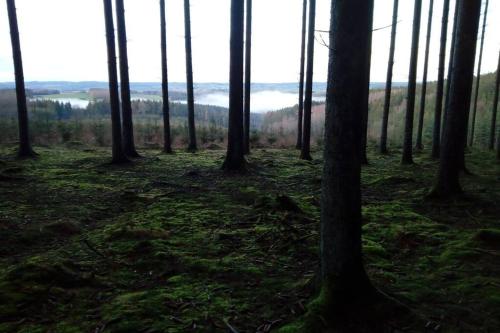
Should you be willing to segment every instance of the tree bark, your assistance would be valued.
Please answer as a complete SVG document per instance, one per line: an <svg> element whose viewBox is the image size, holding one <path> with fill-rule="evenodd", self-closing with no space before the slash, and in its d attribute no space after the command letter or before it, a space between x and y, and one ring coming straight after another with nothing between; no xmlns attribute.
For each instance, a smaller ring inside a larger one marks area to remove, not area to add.
<svg viewBox="0 0 500 333"><path fill-rule="evenodd" d="M480 48L478 64L477 71L476 82L474 96L474 101L472 113L471 126L468 146L472 146L474 142L476 120L478 99L480 83L481 72L483 52L485 33L486 29L487 19L489 0L486 0L483 20L482 33Z"/></svg>
<svg viewBox="0 0 500 333"><path fill-rule="evenodd" d="M458 20L453 68L451 80L450 95L445 131L443 137L441 157L437 180L433 193L437 197L446 198L463 193L459 179L464 153L467 128L467 110L470 105L472 90L475 55L481 8L481 0L460 0L459 5Z"/></svg>
<svg viewBox="0 0 500 333"><path fill-rule="evenodd" d="M500 82L500 55L499 53L499 57L497 69L496 82L494 96L492 112L491 128L490 132L489 149L491 150L495 149L494 148L496 129L496 123L498 107L499 96Z"/></svg>
<svg viewBox="0 0 500 333"><path fill-rule="evenodd" d="M388 154L387 143L387 136L389 115L391 102L392 86L394 60L396 40L398 13L399 0L394 0L393 17L392 22L391 33L391 37L389 57L386 84L384 106L380 143L379 149L381 154Z"/></svg>
<svg viewBox="0 0 500 333"><path fill-rule="evenodd" d="M450 56L447 77L444 110L443 122L441 134L441 142L443 137L446 125L446 120L447 118L449 97L450 97L451 78L453 70L453 62L455 51L456 38L458 23L458 12L459 4L460 0L456 0L455 3L454 21L453 25L452 38L450 52Z"/></svg>
<svg viewBox="0 0 500 333"><path fill-rule="evenodd" d="M228 140L227 155L222 168L226 171L244 171L245 165L243 136L243 81L244 59L244 0L231 0L231 30L230 53L230 70L229 93L229 117Z"/></svg>
<svg viewBox="0 0 500 333"><path fill-rule="evenodd" d="M412 39L412 43L409 74L408 85L407 106L406 110L405 125L404 140L403 149L402 164L413 164L413 135L414 113L415 103L416 85L416 81L418 58L418 52L420 31L421 15L422 0L415 0L413 28Z"/></svg>
<svg viewBox="0 0 500 333"><path fill-rule="evenodd" d="M115 40L115 39L112 4L112 0L103 0L104 4L104 9L106 33L108 64L109 88L110 98L112 133L112 163L123 163L128 161L123 149L122 142L122 134L120 114L120 107L118 81Z"/></svg>
<svg viewBox="0 0 500 333"><path fill-rule="evenodd" d="M15 70L15 80L18 115L19 139L19 143L18 158L30 158L36 156L32 148L30 140L28 112L25 87L24 74L20 41L16 9L15 0L7 0L7 6L10 31L14 66Z"/></svg>
<svg viewBox="0 0 500 333"><path fill-rule="evenodd" d="M190 0L184 0L185 31L185 39L186 61L187 90L188 121L189 142L188 151L192 152L196 152L197 150L196 132L195 125L194 97L193 69L192 68L192 56L191 33L190 6Z"/></svg>
<svg viewBox="0 0 500 333"><path fill-rule="evenodd" d="M415 149L419 150L423 150L423 128L425 113L426 104L427 84L428 70L429 56L429 52L432 30L433 9L434 5L434 0L430 0L429 7L428 22L427 27L426 46L425 53L424 68L420 106L419 118L417 134L416 143Z"/></svg>
<svg viewBox="0 0 500 333"><path fill-rule="evenodd" d="M304 115L303 136L301 154L301 159L306 160L312 160L310 152L311 126L312 103L314 63L315 30L316 8L316 0L309 0L309 27L308 34L307 57L307 67L305 83Z"/></svg>
<svg viewBox="0 0 500 333"><path fill-rule="evenodd" d="M297 140L296 149L302 149L303 129L303 124L304 102L304 81L305 59L306 43L307 21L307 8L308 0L303 0L302 21L301 44L300 70L299 79L299 92L298 115L298 123Z"/></svg>
<svg viewBox="0 0 500 333"><path fill-rule="evenodd" d="M246 30L245 53L245 76L244 109L244 113L245 117L244 122L244 136L244 146L245 154L250 154L250 132L251 110L251 71L252 41L252 0L246 0L247 7L246 8Z"/></svg>
<svg viewBox="0 0 500 333"><path fill-rule="evenodd" d="M167 44L166 21L165 4L165 0L160 0L160 10L161 32L161 53L162 75L162 94L163 104L162 109L163 117L164 133L163 152L169 154L173 153L172 152L170 118L169 95L168 84L168 74L167 51Z"/></svg>
<svg viewBox="0 0 500 333"><path fill-rule="evenodd" d="M370 85L369 83L365 89L364 98L366 107L363 114L362 125L362 137L360 155L361 153L361 162L364 166L368 164L367 151L368 131L369 105ZM364 73L367 75L367 81L370 83L371 67L372 47L373 23L373 18L374 2L370 2L370 8L371 12L368 16L371 18L369 35L369 46L366 55L367 66L368 70Z"/></svg>
<svg viewBox="0 0 500 333"><path fill-rule="evenodd" d="M332 0L332 12L330 34L330 48L325 126L325 142L321 208L321 240L320 253L323 287L329 303L327 308L335 312L336 306L343 307L362 298L367 299L372 287L363 266L361 235L362 230L360 177L361 171L360 151L362 146L363 114L366 109L365 91L369 85L367 72L369 68L366 58L370 48L369 34L371 29L373 0Z"/></svg>
<svg viewBox="0 0 500 333"><path fill-rule="evenodd" d="M450 0L444 0L443 7L441 34L441 38L439 60L436 100L435 108L433 132L433 137L431 157L434 159L438 159L440 155L440 148L441 124L443 105L444 81L444 76L446 56L447 39L448 29L449 7Z"/></svg>
<svg viewBox="0 0 500 333"><path fill-rule="evenodd" d="M134 134L131 99L130 87L129 70L126 27L124 0L116 0L116 12L118 37L120 74L121 101L123 132L123 148L126 155L130 157L140 157L136 150L134 140Z"/></svg>

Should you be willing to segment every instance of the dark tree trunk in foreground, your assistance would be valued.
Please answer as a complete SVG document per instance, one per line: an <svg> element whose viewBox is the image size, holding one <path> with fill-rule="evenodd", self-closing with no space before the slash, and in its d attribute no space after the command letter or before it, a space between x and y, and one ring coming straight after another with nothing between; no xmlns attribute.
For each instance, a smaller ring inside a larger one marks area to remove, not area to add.
<svg viewBox="0 0 500 333"><path fill-rule="evenodd" d="M196 133L195 124L194 97L194 90L192 62L191 28L190 11L190 0L184 0L185 35L186 64L187 88L187 95L188 117L188 126L189 142L188 151L193 152L197 151Z"/></svg>
<svg viewBox="0 0 500 333"><path fill-rule="evenodd" d="M455 48L456 48L453 60L453 68L451 80L449 107L446 123L445 132L443 136L442 149L438 174L437 183L433 193L436 196L444 198L456 195L462 192L459 179L464 153L467 128L467 110L471 99L476 45L479 25L481 6L481 0L461 0L459 6L459 14Z"/></svg>
<svg viewBox="0 0 500 333"><path fill-rule="evenodd" d="M362 137L360 153L361 155L361 162L364 166L368 164L367 151L368 130L369 106L370 84L365 89L364 97L366 108L363 114L362 125ZM366 54L367 68L368 68L365 73L367 76L367 81L370 82L372 49L373 20L374 2L370 1L371 9L370 7L371 12L368 16L371 18L369 35L369 46Z"/></svg>
<svg viewBox="0 0 500 333"><path fill-rule="evenodd" d="M333 312L349 309L349 305L370 298L373 289L363 266L361 236L361 195L360 184L361 164L359 152L362 144L363 117L366 107L365 91L369 85L368 77L366 73L369 69L366 57L370 47L369 33L371 29L373 0L351 0L347 1L333 0L330 34L330 51L328 73L324 162L321 209L321 243L320 250L323 291L327 298L328 317L334 317ZM337 315L336 319L340 321L342 316Z"/></svg>
<svg viewBox="0 0 500 333"><path fill-rule="evenodd" d="M244 58L244 0L231 0L231 30L230 53L230 69L229 92L229 117L228 140L227 155L223 167L225 171L242 171L245 167L243 132L243 80Z"/></svg>
<svg viewBox="0 0 500 333"><path fill-rule="evenodd" d="M476 82L474 96L474 101L472 113L471 126L468 146L472 146L474 142L476 120L478 99L479 92L481 71L482 63L483 51L485 34L487 21L488 8L489 0L486 0L483 20L482 33L479 55L477 71Z"/></svg>
<svg viewBox="0 0 500 333"><path fill-rule="evenodd" d="M446 125L447 114L449 109L448 106L449 98L450 96L451 78L453 70L453 62L455 51L456 38L458 23L458 12L460 1L458 0L455 3L454 21L453 24L452 38L450 50L450 56L448 69L446 86L445 95L444 114L441 135L441 142L442 140Z"/></svg>
<svg viewBox="0 0 500 333"><path fill-rule="evenodd" d="M489 149L492 150L494 149L495 137L497 131L496 130L496 123L498 107L499 96L500 82L500 55L499 53L499 57L497 69L496 82L494 96L492 112L491 128L490 133L489 145Z"/></svg>
<svg viewBox="0 0 500 333"><path fill-rule="evenodd" d="M244 124L244 146L245 154L250 154L250 138L251 104L251 71L252 41L252 0L246 0L246 29L245 52L245 77L244 110L244 117L245 115Z"/></svg>
<svg viewBox="0 0 500 333"><path fill-rule="evenodd" d="M391 101L392 85L393 73L394 61L396 38L397 29L398 21L398 10L399 0L394 0L393 17L391 31L391 37L389 57L387 76L386 83L385 95L384 108L382 122L381 136L380 141L380 145L379 149L381 154L388 154L387 143L387 138L388 124Z"/></svg>
<svg viewBox="0 0 500 333"><path fill-rule="evenodd" d="M298 123L297 140L296 149L302 149L303 129L303 122L304 100L304 84L305 56L306 42L307 20L307 6L308 0L303 0L302 24L301 41L301 52L300 63L299 86L299 91L298 114Z"/></svg>
<svg viewBox="0 0 500 333"><path fill-rule="evenodd" d="M422 0L415 0L412 42L410 65L408 84L408 90L405 123L404 141L403 148L402 164L413 164L413 135L414 113L415 104L416 84L418 57L418 52L420 31L421 15Z"/></svg>
<svg viewBox="0 0 500 333"><path fill-rule="evenodd" d="M171 137L170 118L169 98L168 83L168 76L167 53L167 44L166 23L165 4L165 0L160 0L160 9L161 31L161 53L162 75L162 91L163 107L162 105L163 113L164 133L163 152L168 154L172 153Z"/></svg>
<svg viewBox="0 0 500 333"><path fill-rule="evenodd" d="M309 20L307 54L307 68L305 82L304 114L303 136L301 154L301 159L306 160L312 160L310 152L311 126L312 101L313 85L314 48L315 40L315 29L316 7L316 0L309 0Z"/></svg>
<svg viewBox="0 0 500 333"><path fill-rule="evenodd" d="M18 26L15 2L14 0L7 0L7 7L11 38L12 50L15 72L15 79L18 115L19 139L19 146L18 157L23 158L33 157L36 155L32 149L30 141L29 130L29 126L27 105L22 58Z"/></svg>
<svg viewBox="0 0 500 333"><path fill-rule="evenodd" d="M424 66L424 72L423 76L421 98L420 103L420 107L418 127L417 133L416 144L416 150L423 150L423 128L425 112L426 105L427 83L430 43L432 31L432 24L433 14L434 0L430 0L429 9L427 29L426 44Z"/></svg>
<svg viewBox="0 0 500 333"><path fill-rule="evenodd" d="M110 95L111 118L112 130L112 163L120 163L127 162L128 160L124 152L122 144L122 134L120 114L120 106L119 97L118 78L116 56L115 39L113 18L112 1L110 0L103 0L104 4L104 9L106 33L107 50L108 60L109 89Z"/></svg>
<svg viewBox="0 0 500 333"><path fill-rule="evenodd" d="M126 155L130 157L140 157L136 150L134 140L134 134L132 112L129 72L127 41L126 24L125 15L124 0L116 0L116 8L117 28L119 52L120 79L121 97L122 120L123 128L123 148Z"/></svg>
<svg viewBox="0 0 500 333"><path fill-rule="evenodd" d="M450 0L444 0L443 9L441 35L438 75L437 84L437 88L435 110L434 118L433 135L431 158L435 159L439 159L440 151L441 122L443 106L444 78L446 55L447 39L448 29L449 7Z"/></svg>

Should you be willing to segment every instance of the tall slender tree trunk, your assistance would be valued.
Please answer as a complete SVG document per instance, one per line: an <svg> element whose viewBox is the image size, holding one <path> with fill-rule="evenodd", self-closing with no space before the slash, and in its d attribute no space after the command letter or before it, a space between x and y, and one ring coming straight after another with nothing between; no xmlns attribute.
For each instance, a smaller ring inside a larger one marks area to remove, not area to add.
<svg viewBox="0 0 500 333"><path fill-rule="evenodd" d="M405 123L404 141L403 148L402 164L413 164L413 135L414 113L415 104L416 82L418 59L418 52L420 31L421 15L422 0L415 0L412 42L410 65L408 84L408 90Z"/></svg>
<svg viewBox="0 0 500 333"><path fill-rule="evenodd" d="M308 0L303 0L302 21L301 44L300 70L299 79L299 92L298 115L298 123L297 140L296 149L302 149L303 129L303 124L304 102L304 81L305 59L306 43L307 21L307 8Z"/></svg>
<svg viewBox="0 0 500 333"><path fill-rule="evenodd" d="M161 54L162 76L162 94L163 104L162 109L163 117L164 133L163 152L168 154L172 154L171 134L170 121L170 115L168 83L168 75L167 52L167 44L166 21L165 4L165 0L160 0L161 41Z"/></svg>
<svg viewBox="0 0 500 333"><path fill-rule="evenodd" d="M469 108L472 91L475 55L481 8L481 0L459 0L459 14L453 63L453 68L451 80L449 107L443 139L437 182L433 192L435 196L446 198L462 193L459 179L464 153L467 128L467 109Z"/></svg>
<svg viewBox="0 0 500 333"><path fill-rule="evenodd" d="M427 29L426 44L424 66L424 70L421 95L420 106L419 118L417 134L416 143L416 150L423 150L423 128L425 113L426 104L427 84L428 70L429 56L429 52L432 30L433 9L434 5L434 0L430 0L429 9Z"/></svg>
<svg viewBox="0 0 500 333"><path fill-rule="evenodd" d="M15 80L18 115L19 139L19 143L18 158L28 158L36 156L31 146L29 131L29 125L27 104L25 87L23 66L18 25L15 1L13 0L7 0L7 6L10 31L13 57L15 72Z"/></svg>
<svg viewBox="0 0 500 333"><path fill-rule="evenodd" d="M244 59L244 0L231 0L231 30L230 53L230 70L229 93L229 120L227 153L225 161L222 168L227 171L240 171L244 170L245 166L243 134L243 81Z"/></svg>
<svg viewBox="0 0 500 333"><path fill-rule="evenodd" d="M137 152L135 147L131 100L128 57L126 26L124 0L116 0L116 13L118 38L120 75L121 101L123 132L123 146L125 154L130 157L137 157L141 156Z"/></svg>
<svg viewBox="0 0 500 333"><path fill-rule="evenodd" d="M476 82L474 96L474 101L472 113L471 126L468 146L472 146L474 142L476 120L478 99L480 83L481 72L484 42L486 28L489 0L486 0L483 20L482 33L479 56L477 71Z"/></svg>
<svg viewBox="0 0 500 333"><path fill-rule="evenodd" d="M122 142L122 132L120 114L120 107L118 81L115 40L115 39L112 4L112 0L103 0L104 6L105 23L108 61L109 88L110 94L111 119L112 129L112 163L123 163L128 161L123 149Z"/></svg>
<svg viewBox="0 0 500 333"><path fill-rule="evenodd" d="M190 0L184 0L185 35L186 64L187 88L187 95L188 117L188 124L189 140L188 151L192 152L196 152L197 150L196 132L195 125L194 97L194 87L193 78L192 57L191 32L190 7Z"/></svg>
<svg viewBox="0 0 500 333"><path fill-rule="evenodd" d="M325 308L332 312L345 310L350 305L370 298L373 288L363 267L361 235L362 229L360 177L361 171L360 151L362 145L363 115L366 109L365 91L369 85L367 72L369 68L366 56L370 48L370 40L369 36L371 29L373 0L352 0L346 1L332 0L332 12L330 34L330 48L326 110L324 163L321 206L321 243L320 247L321 273L323 284L323 291L328 303ZM329 312L329 317L342 318Z"/></svg>
<svg viewBox="0 0 500 333"><path fill-rule="evenodd" d="M370 87L369 83L365 90L364 96L366 108L363 114L362 125L362 137L360 155L361 153L361 163L364 165L368 165L367 150L368 133L369 103ZM369 46L366 55L367 66L368 70L366 72L368 82L370 82L371 68L372 46L373 20L374 2L370 1L371 10L371 14L369 14L370 19L371 17L369 36Z"/></svg>
<svg viewBox="0 0 500 333"><path fill-rule="evenodd" d="M497 69L496 82L494 96L492 112L491 126L489 142L489 149L492 150L494 149L495 138L496 132L496 123L498 107L499 96L500 82L500 55L499 53L499 57Z"/></svg>
<svg viewBox="0 0 500 333"><path fill-rule="evenodd" d="M380 143L379 149L381 154L387 154L388 152L387 146L388 128L388 124L391 101L392 87L394 60L396 40L397 27L398 23L398 14L399 0L394 0L393 17L392 21L391 34L391 38L389 56L387 75L386 84L384 106Z"/></svg>
<svg viewBox="0 0 500 333"><path fill-rule="evenodd" d="M301 154L301 159L306 160L312 160L310 152L311 128L312 98L313 88L314 58L315 30L316 8L316 0L309 0L309 27L308 34L307 57L307 67L305 83L304 113L303 136Z"/></svg>
<svg viewBox="0 0 500 333"><path fill-rule="evenodd" d="M438 159L440 155L440 148L441 124L443 104L444 82L444 78L446 54L448 27L449 9L450 0L444 0L443 7L440 48L437 87L435 110L434 119L432 148L431 157L434 159Z"/></svg>
<svg viewBox="0 0 500 333"><path fill-rule="evenodd" d="M245 87L244 100L244 113L245 117L244 122L244 136L245 134L244 142L244 146L245 154L250 154L250 138L251 104L251 75L252 37L252 0L246 0L246 30L245 53Z"/></svg>
<svg viewBox="0 0 500 333"><path fill-rule="evenodd" d="M455 51L456 37L458 25L458 15L460 0L456 0L455 3L454 21L453 24L452 38L450 50L450 56L447 77L445 99L444 109L443 124L441 134L441 141L445 131L447 115L449 109L448 106L449 98L450 96L451 78L453 71L453 62Z"/></svg>

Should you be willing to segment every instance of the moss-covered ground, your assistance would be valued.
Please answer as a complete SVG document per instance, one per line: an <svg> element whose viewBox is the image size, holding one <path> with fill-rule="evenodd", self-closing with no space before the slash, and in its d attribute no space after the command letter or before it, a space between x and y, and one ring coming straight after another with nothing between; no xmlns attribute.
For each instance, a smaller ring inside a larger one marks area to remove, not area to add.
<svg viewBox="0 0 500 333"><path fill-rule="evenodd" d="M314 162L299 161L295 150L258 150L251 155L248 175L226 175L221 172L224 151L204 151L197 154L179 153L168 156L155 151L144 151L144 158L124 166L109 166L109 152L105 150L76 148L36 148L40 156L37 160L15 161L13 147L2 147L0 153L0 332L234 332L270 332L302 316L312 298L318 261L321 154L316 152ZM491 152L474 152L467 155L468 167L475 175L462 178L467 197L448 202L437 202L424 199L432 185L437 165L424 154L417 156L415 166L400 166L398 152L388 156L370 155L370 165L363 168L364 250L367 270L375 285L412 309L421 320L406 322L394 317L394 328L401 331L494 332L500 330L500 169Z"/></svg>

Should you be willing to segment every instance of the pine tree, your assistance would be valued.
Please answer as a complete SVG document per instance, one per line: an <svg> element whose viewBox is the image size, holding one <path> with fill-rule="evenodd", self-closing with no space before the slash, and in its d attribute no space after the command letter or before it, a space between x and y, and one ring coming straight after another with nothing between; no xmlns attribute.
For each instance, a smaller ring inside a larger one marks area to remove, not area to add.
<svg viewBox="0 0 500 333"><path fill-rule="evenodd" d="M301 45L300 67L299 82L299 91L298 114L298 123L297 140L296 149L302 149L303 129L303 124L304 102L304 81L305 59L306 43L307 21L307 8L308 0L303 0L302 19Z"/></svg>
<svg viewBox="0 0 500 333"><path fill-rule="evenodd" d="M10 31L15 74L15 81L18 117L19 137L19 143L18 158L31 158L36 156L36 153L33 151L30 140L28 112L25 87L24 74L20 41L15 1L16 0L7 0L7 6Z"/></svg>
<svg viewBox="0 0 500 333"><path fill-rule="evenodd" d="M196 131L195 124L194 96L193 70L192 61L191 29L190 8L190 0L184 0L184 8L185 30L185 39L186 61L187 92L188 120L189 143L188 147L188 151L193 152L197 151Z"/></svg>
<svg viewBox="0 0 500 333"><path fill-rule="evenodd" d="M421 98L420 103L420 107L418 127L417 133L416 144L415 148L418 150L423 150L423 128L425 112L426 105L427 83L428 72L429 54L430 45L432 29L433 10L434 4L434 0L430 0L429 7L427 30L426 44L424 66L424 72L423 76Z"/></svg>
<svg viewBox="0 0 500 333"><path fill-rule="evenodd" d="M476 83L475 87L473 107L472 113L471 126L469 138L469 146L472 146L474 142L475 130L477 110L479 90L480 83L482 62L484 45L485 33L486 29L489 0L486 0L483 20L482 33L479 56L478 64L477 69Z"/></svg>
<svg viewBox="0 0 500 333"><path fill-rule="evenodd" d="M229 121L227 154L222 168L226 171L243 171L245 168L244 145L243 139L244 135L243 130L243 82L244 60L244 0L231 0L231 30L230 53L230 71L229 94Z"/></svg>
<svg viewBox="0 0 500 333"><path fill-rule="evenodd" d="M389 115L391 102L392 86L393 73L396 38L397 29L398 21L398 14L399 0L394 0L393 17L392 22L391 33L391 37L388 66L386 84L384 106L380 143L379 149L381 154L388 154L387 143L387 136Z"/></svg>
<svg viewBox="0 0 500 333"><path fill-rule="evenodd" d="M446 198L461 194L462 190L459 179L463 166L467 127L467 111L469 107L472 93L473 78L475 55L481 8L481 0L460 0L458 8L458 15L455 46L455 52L453 60L453 68L450 85L450 96L446 124L444 130L437 182L432 195L442 198Z"/></svg>
<svg viewBox="0 0 500 333"><path fill-rule="evenodd" d="M112 0L103 0L104 6L105 23L108 61L109 90L110 96L111 117L112 131L112 163L120 163L129 162L124 152L122 144L122 134L120 114L120 106L119 97L118 78L116 56L116 50L113 18Z"/></svg>
<svg viewBox="0 0 500 333"><path fill-rule="evenodd" d="M125 15L124 0L116 0L116 14L117 22L118 42L120 57L119 56L120 76L121 100L123 131L123 146L125 154L130 157L140 157L135 148L131 98L129 72L126 25Z"/></svg>
<svg viewBox="0 0 500 333"><path fill-rule="evenodd" d="M246 10L246 30L245 53L245 81L244 104L244 136L244 146L245 154L250 154L250 132L251 110L251 67L252 45L252 0L246 0L247 7Z"/></svg>
<svg viewBox="0 0 500 333"><path fill-rule="evenodd" d="M316 8L316 0L309 0L309 27L308 34L307 57L307 66L305 84L304 113L303 136L301 154L301 159L306 160L312 160L310 152L311 128L312 99L313 89L314 58L315 30Z"/></svg>
<svg viewBox="0 0 500 333"><path fill-rule="evenodd" d="M436 99L433 130L433 137L431 157L434 159L438 159L440 155L441 127L441 123L443 106L444 78L446 56L449 10L450 0L444 0L443 7L440 48L437 87Z"/></svg>
<svg viewBox="0 0 500 333"><path fill-rule="evenodd" d="M160 0L160 12L161 34L161 52L162 74L162 95L163 103L162 108L164 133L163 152L169 154L173 153L172 152L170 118L169 93L168 86L168 76L167 53L167 44L166 21L165 4L165 0Z"/></svg>
<svg viewBox="0 0 500 333"><path fill-rule="evenodd" d="M415 0L412 41L408 87L407 102L405 124L402 164L413 164L413 144L412 146L413 138L414 109L415 107L416 81L418 58L418 51L420 31L421 15L422 0Z"/></svg>

